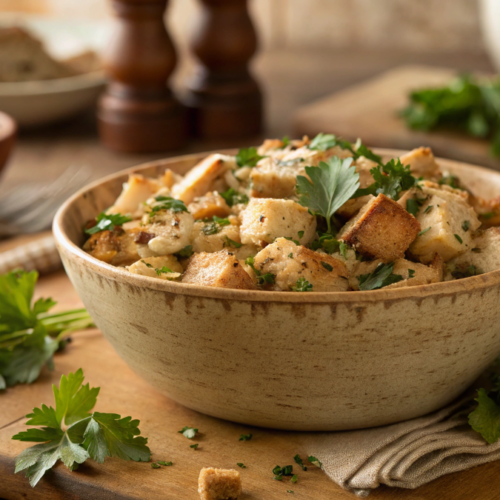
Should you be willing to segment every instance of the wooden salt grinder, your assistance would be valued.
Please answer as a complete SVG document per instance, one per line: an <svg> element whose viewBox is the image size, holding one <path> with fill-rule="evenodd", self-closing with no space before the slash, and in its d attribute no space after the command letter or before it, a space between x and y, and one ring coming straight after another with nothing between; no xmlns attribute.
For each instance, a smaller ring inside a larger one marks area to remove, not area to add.
<svg viewBox="0 0 500 500"><path fill-rule="evenodd" d="M258 85L249 72L249 62L257 48L257 36L248 12L247 0L201 0L201 11L194 28L191 48L200 63L194 76L187 82L184 102L190 110L190 122L193 134L206 139L236 139L257 136L262 128L262 95Z"/></svg>
<svg viewBox="0 0 500 500"><path fill-rule="evenodd" d="M113 5L116 15L115 26L112 38L107 48L104 63L110 81L107 90L100 100L98 110L98 121L100 137L103 144L109 148L125 152L153 152L177 149L184 145L187 135L187 119L186 112L167 86L167 81L176 64L176 55L174 47L164 25L163 16L168 0L113 0Z"/></svg>

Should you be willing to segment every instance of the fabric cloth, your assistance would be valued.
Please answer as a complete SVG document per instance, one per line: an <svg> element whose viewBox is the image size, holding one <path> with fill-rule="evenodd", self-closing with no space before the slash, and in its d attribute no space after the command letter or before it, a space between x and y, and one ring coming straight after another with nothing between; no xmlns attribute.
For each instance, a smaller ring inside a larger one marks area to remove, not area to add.
<svg viewBox="0 0 500 500"><path fill-rule="evenodd" d="M416 419L372 429L328 433L304 434L302 444L307 453L319 459L326 474L344 489L349 490L359 497L365 497L375 488L382 484L394 487L414 489L443 475L473 467L481 464L500 459L500 441L490 445L468 425L468 415L476 405L469 394L441 410Z"/></svg>
<svg viewBox="0 0 500 500"><path fill-rule="evenodd" d="M63 267L52 235L49 235L34 241L20 245L15 248L6 251L0 254L0 275L16 269L23 269L27 271L36 270L41 274L46 274L55 271Z"/></svg>

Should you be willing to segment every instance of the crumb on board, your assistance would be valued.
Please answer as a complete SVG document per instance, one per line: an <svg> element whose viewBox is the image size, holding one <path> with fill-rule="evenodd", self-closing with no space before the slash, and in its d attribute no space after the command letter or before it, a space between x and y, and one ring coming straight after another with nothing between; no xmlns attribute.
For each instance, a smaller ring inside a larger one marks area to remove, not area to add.
<svg viewBox="0 0 500 500"><path fill-rule="evenodd" d="M202 468L200 472L198 483L198 490L201 500L236 500L241 493L242 489L240 475L238 471L230 469Z"/></svg>

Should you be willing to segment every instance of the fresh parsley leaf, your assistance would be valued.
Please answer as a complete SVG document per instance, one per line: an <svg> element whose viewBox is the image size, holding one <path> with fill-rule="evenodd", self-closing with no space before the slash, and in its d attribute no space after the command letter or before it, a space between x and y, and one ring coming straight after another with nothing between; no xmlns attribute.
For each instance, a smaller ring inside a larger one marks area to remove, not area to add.
<svg viewBox="0 0 500 500"><path fill-rule="evenodd" d="M301 467L303 471L307 471L307 467L305 466L304 465L302 460L300 456L298 454L294 456L294 461Z"/></svg>
<svg viewBox="0 0 500 500"><path fill-rule="evenodd" d="M197 442L196 444L190 445L190 449L191 448L195 450L197 450L199 446L199 445Z"/></svg>
<svg viewBox="0 0 500 500"><path fill-rule="evenodd" d="M359 187L359 175L352 163L352 158L348 158L343 160L337 157L333 157L324 162L320 162L319 167L305 167L306 173L311 180L304 176L297 176L297 193L299 196L299 203L303 206L307 207L313 214L321 216L326 219L328 229L328 233L332 234L331 220L334 214L345 202L349 200Z"/></svg>
<svg viewBox="0 0 500 500"><path fill-rule="evenodd" d="M298 234L299 240L303 238L302 237L304 236L304 231L298 231Z"/></svg>
<svg viewBox="0 0 500 500"><path fill-rule="evenodd" d="M242 463L237 463L237 467L238 466L241 468L246 468L246 466Z"/></svg>
<svg viewBox="0 0 500 500"><path fill-rule="evenodd" d="M262 272L255 268L254 259L253 257L249 257L245 260L245 264L249 265L252 269L256 275L258 284L260 285L267 284L274 284L275 282L275 275L271 273L266 273L262 274Z"/></svg>
<svg viewBox="0 0 500 500"><path fill-rule="evenodd" d="M341 242L335 239L332 234L324 233L319 235L319 239L312 242L310 246L312 250L316 250L320 249L324 250L327 254L332 254L338 251L341 245Z"/></svg>
<svg viewBox="0 0 500 500"><path fill-rule="evenodd" d="M96 224L92 227L84 230L86 234L92 235L98 232L109 230L109 231L113 231L116 226L122 226L126 222L132 221L131 217L120 215L122 214L106 214L102 212L96 217Z"/></svg>
<svg viewBox="0 0 500 500"><path fill-rule="evenodd" d="M464 220L462 224L462 229L465 231L463 232L467 232L470 227L470 221L466 220Z"/></svg>
<svg viewBox="0 0 500 500"><path fill-rule="evenodd" d="M290 482L295 483L298 481L298 475L296 474L294 474L290 480Z"/></svg>
<svg viewBox="0 0 500 500"><path fill-rule="evenodd" d="M441 185L446 185L451 187L454 189L462 189L460 183L460 181L458 177L453 175L443 175L443 177L437 182Z"/></svg>
<svg viewBox="0 0 500 500"><path fill-rule="evenodd" d="M187 245L187 246L183 248L178 252L174 254L176 256L180 258L187 258L192 256L194 252L193 249L192 245Z"/></svg>
<svg viewBox="0 0 500 500"><path fill-rule="evenodd" d="M392 274L394 263L385 264L381 262L372 273L358 276L360 290L366 291L367 290L373 290L382 288L389 285L404 280L401 275Z"/></svg>
<svg viewBox="0 0 500 500"><path fill-rule="evenodd" d="M282 139L283 146L281 147L283 148L287 147L291 142L288 136L284 136Z"/></svg>
<svg viewBox="0 0 500 500"><path fill-rule="evenodd" d="M424 211L423 213L426 214L430 212L432 210L433 206L434 205L429 205Z"/></svg>
<svg viewBox="0 0 500 500"><path fill-rule="evenodd" d="M331 272L333 271L333 267L329 264L323 261L321 261L321 264L327 271Z"/></svg>
<svg viewBox="0 0 500 500"><path fill-rule="evenodd" d="M219 233L222 229L223 226L231 225L229 219L225 218L220 218L214 215L212 221L207 224L202 228L202 232L206 235L213 235Z"/></svg>
<svg viewBox="0 0 500 500"><path fill-rule="evenodd" d="M462 239L458 234L454 234L454 236L460 244L463 244L463 240Z"/></svg>
<svg viewBox="0 0 500 500"><path fill-rule="evenodd" d="M348 244L343 241L340 241L339 248L339 252L343 258L347 259L347 252L349 249L350 248Z"/></svg>
<svg viewBox="0 0 500 500"><path fill-rule="evenodd" d="M226 202L229 207L239 204L246 204L249 202L249 198L246 194L242 194L238 192L232 188L230 188L223 193L220 193L220 195Z"/></svg>
<svg viewBox="0 0 500 500"><path fill-rule="evenodd" d="M290 258L293 258L293 252L292 252L288 254L289 259Z"/></svg>
<svg viewBox="0 0 500 500"><path fill-rule="evenodd" d="M409 278L414 278L415 274L415 270L411 269L408 269L408 278L411 279Z"/></svg>
<svg viewBox="0 0 500 500"><path fill-rule="evenodd" d="M312 150L325 151L334 147L338 145L337 138L332 134L328 134L320 133L315 136L308 146L308 148Z"/></svg>
<svg viewBox="0 0 500 500"><path fill-rule="evenodd" d="M151 468L156 469L160 469L161 467L159 463L152 462L151 464Z"/></svg>
<svg viewBox="0 0 500 500"><path fill-rule="evenodd" d="M294 491L292 490L287 490L287 494L288 493L294 494Z"/></svg>
<svg viewBox="0 0 500 500"><path fill-rule="evenodd" d="M171 197L159 195L154 198L159 203L151 207L151 215L161 210L170 210L175 213L186 212L190 213L182 200L175 199Z"/></svg>
<svg viewBox="0 0 500 500"><path fill-rule="evenodd" d="M377 155L363 144L359 138L355 145L354 145L347 141L337 137L332 134L327 134L319 133L310 143L308 146L309 149L314 150L325 151L334 147L339 146L341 149L348 150L353 154L354 160L362 156L375 162L381 164L381 157Z"/></svg>
<svg viewBox="0 0 500 500"><path fill-rule="evenodd" d="M162 461L158 461L158 464L165 466L172 466L173 464L173 462L169 461L170 462Z"/></svg>
<svg viewBox="0 0 500 500"><path fill-rule="evenodd" d="M382 194L394 200L398 199L401 192L409 189L417 184L418 180L411 173L410 166L404 166L399 159L392 159L384 165L379 165L370 170L375 182L366 188L356 190L353 199L361 196Z"/></svg>
<svg viewBox="0 0 500 500"><path fill-rule="evenodd" d="M139 421L130 417L122 418L118 415L94 412L90 413L97 401L100 388L90 388L89 384L83 385L83 372L80 368L76 373L71 373L67 376L63 375L59 387L53 386L56 408L49 407L35 408L32 413L27 415L27 425L43 425L41 429L31 429L17 434L11 439L42 443L24 450L16 459L15 473L25 470L33 488L45 473L54 466L59 459L72 470L89 458L102 463L107 456L137 461L149 461L151 455L146 438L140 436Z"/></svg>
<svg viewBox="0 0 500 500"><path fill-rule="evenodd" d="M198 430L199 429L186 426L181 430L177 432L183 434L186 438L191 439L193 439L198 432Z"/></svg>
<svg viewBox="0 0 500 500"><path fill-rule="evenodd" d="M321 462L315 457L311 455L311 456L308 457L308 461L314 465L315 465L320 468L322 467L322 462Z"/></svg>
<svg viewBox="0 0 500 500"><path fill-rule="evenodd" d="M244 167L246 166L251 167L255 167L260 160L267 157L266 156L262 156L257 153L257 150L254 146L249 148L243 148L239 150L236 156L236 162L239 167Z"/></svg>
<svg viewBox="0 0 500 500"><path fill-rule="evenodd" d="M481 388L478 392L477 398L475 399L478 403L477 408L469 414L469 423L473 429L477 432L490 444L497 442L500 438L500 406L498 403L498 392L495 398L493 394L489 394L485 389Z"/></svg>
<svg viewBox="0 0 500 500"><path fill-rule="evenodd" d="M431 229L431 227L428 227L420 231L417 235L417 236L421 236L423 235Z"/></svg>
<svg viewBox="0 0 500 500"><path fill-rule="evenodd" d="M226 241L224 246L230 246L236 248L240 248L244 245L231 239L227 236L225 236L225 239Z"/></svg>
<svg viewBox="0 0 500 500"><path fill-rule="evenodd" d="M297 281L295 286L294 286L290 289L295 292L307 292L312 290L313 289L313 285L307 281L304 277L300 277Z"/></svg>
<svg viewBox="0 0 500 500"><path fill-rule="evenodd" d="M245 434L240 435L239 441L248 441L252 439L253 435L250 433L246 435L243 435Z"/></svg>

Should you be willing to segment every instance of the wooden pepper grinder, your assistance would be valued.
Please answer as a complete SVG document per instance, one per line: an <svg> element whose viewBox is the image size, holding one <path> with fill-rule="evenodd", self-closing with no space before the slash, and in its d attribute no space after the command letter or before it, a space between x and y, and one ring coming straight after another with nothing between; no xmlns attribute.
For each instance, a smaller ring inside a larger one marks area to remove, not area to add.
<svg viewBox="0 0 500 500"><path fill-rule="evenodd" d="M104 58L104 63L110 82L107 90L99 102L98 115L99 132L102 143L109 148L125 152L153 152L177 149L184 145L187 135L187 118L185 109L175 98L166 83L176 64L176 55L174 47L164 25L163 16L168 0L113 0L113 5L116 15L115 28Z"/></svg>
<svg viewBox="0 0 500 500"><path fill-rule="evenodd" d="M201 12L194 27L191 48L200 62L195 75L187 82L184 102L190 110L191 128L195 135L207 139L235 139L257 136L262 128L262 95L258 85L249 72L249 62L257 48L257 35L248 12L247 0L201 0Z"/></svg>

